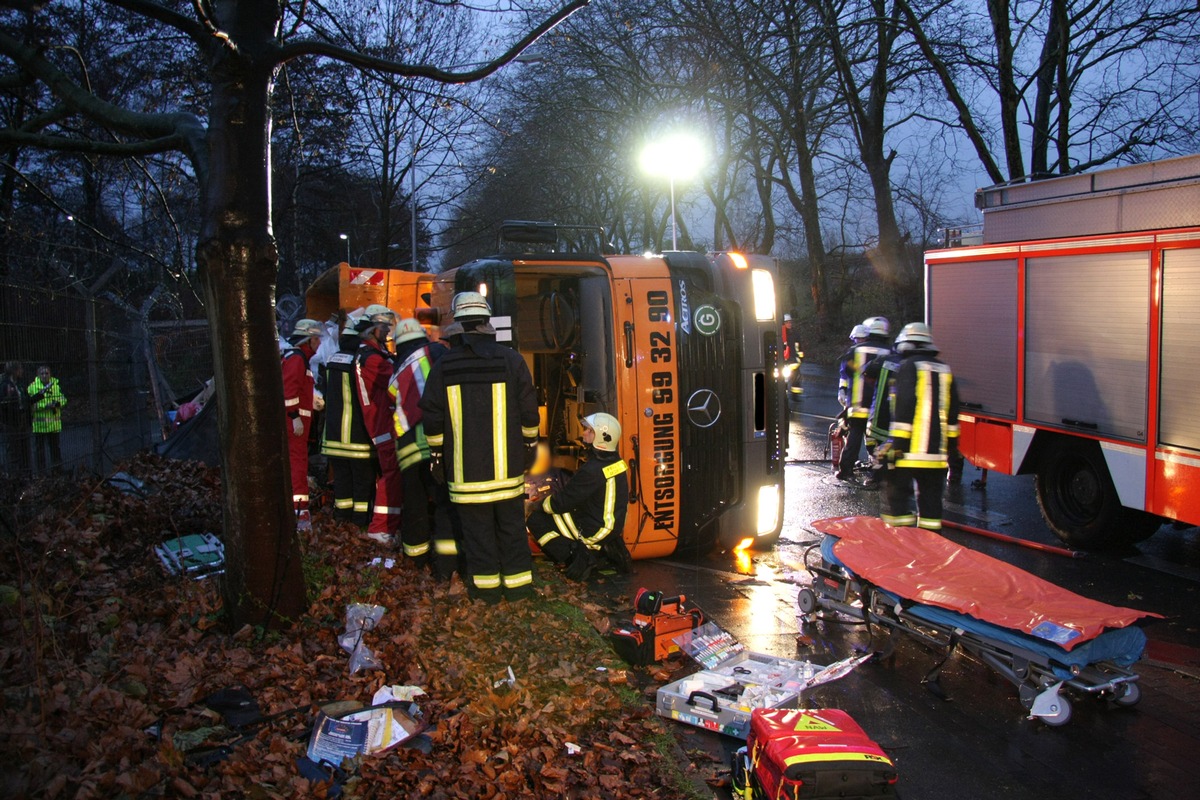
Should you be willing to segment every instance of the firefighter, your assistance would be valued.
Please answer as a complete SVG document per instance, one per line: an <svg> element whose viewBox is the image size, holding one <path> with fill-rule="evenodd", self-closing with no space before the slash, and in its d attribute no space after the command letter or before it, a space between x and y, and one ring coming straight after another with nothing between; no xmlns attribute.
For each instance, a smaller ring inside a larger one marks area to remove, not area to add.
<svg viewBox="0 0 1200 800"><path fill-rule="evenodd" d="M37 376L27 389L32 411L32 428L34 449L39 473L45 473L48 465L52 469L60 469L62 464L60 440L62 428L61 410L67 403L57 378L52 377L49 365L40 365L37 371Z"/></svg>
<svg viewBox="0 0 1200 800"><path fill-rule="evenodd" d="M430 342L423 327L416 319L407 318L399 321L394 334L396 370L388 387L394 403L394 424L397 441L397 457L402 479L404 502L401 518L401 537L404 554L420 566L428 564L430 547L430 500L433 495L433 483L429 466L430 449L425 437L419 404L431 366L448 350L439 343Z"/></svg>
<svg viewBox="0 0 1200 800"><path fill-rule="evenodd" d="M355 384L365 427L375 453L376 475L373 509L365 536L386 545L394 544L399 533L403 490L402 479L396 455L396 440L394 422L394 409L388 387L393 373L393 360L387 346L397 315L384 305L373 304L367 307L357 327L362 341L355 357Z"/></svg>
<svg viewBox="0 0 1200 800"><path fill-rule="evenodd" d="M467 589L471 597L492 603L532 596L532 560L527 540L523 505L525 468L535 457L539 418L535 389L526 363L517 351L497 343L490 323L491 310L484 297L476 292L461 292L452 299L453 319L463 325L462 344L454 347L433 366L420 404L435 477L442 474L456 513L469 580Z"/></svg>
<svg viewBox="0 0 1200 800"><path fill-rule="evenodd" d="M287 431L288 451L293 503L298 530L310 530L308 471L308 440L312 420L314 396L314 380L309 363L319 344L321 333L320 323L310 319L300 319L288 339L288 346L281 350L281 363Z"/></svg>
<svg viewBox="0 0 1200 800"><path fill-rule="evenodd" d="M562 489L547 497L530 516L527 525L546 557L566 566L565 573L568 578L584 582L598 565L598 554L621 572L628 572L631 560L622 535L629 495L626 465L617 452L621 431L619 423L612 415L600 412L582 419L584 443L592 448L589 458Z"/></svg>
<svg viewBox="0 0 1200 800"><path fill-rule="evenodd" d="M870 317L861 324L867 328L867 338L853 344L843 355L839 361L840 376L838 398L844 409L847 428L846 440L841 455L836 476L840 480L853 480L854 467L863 445L869 408L874 388L864 373L866 365L874 359L891 351L891 347L888 341L889 323L885 317Z"/></svg>
<svg viewBox="0 0 1200 800"><path fill-rule="evenodd" d="M362 341L356 328L357 319L348 319L338 339L338 352L329 357L325 365L325 415L321 451L329 460L333 479L335 519L350 522L365 530L370 518L375 479L374 456L370 437L367 433L356 389L357 381L354 367L356 354Z"/></svg>
<svg viewBox="0 0 1200 800"><path fill-rule="evenodd" d="M784 313L781 334L781 340L783 348L783 360L787 383L788 399L790 403L798 403L802 397L801 374L800 370L803 353L800 347L799 334L796 328L795 319L793 313Z"/></svg>
<svg viewBox="0 0 1200 800"><path fill-rule="evenodd" d="M895 526L916 526L931 530L940 530L942 525L942 500L951 443L958 435L959 402L956 382L949 367L935 357L937 353L929 327L921 323L910 323L904 327L896 340L896 348L901 358L889 391L890 420L887 439L875 449L875 459L886 467L884 482L884 521ZM912 513L914 486L916 490L917 514Z"/></svg>
<svg viewBox="0 0 1200 800"><path fill-rule="evenodd" d="M890 426L890 413L889 396L902 356L893 349L886 354L875 358L865 367L864 374L868 382L875 387L870 406L865 433L867 448L872 454L879 444L887 440ZM875 467L866 482L867 487L877 487L881 480L879 464L873 461Z"/></svg>

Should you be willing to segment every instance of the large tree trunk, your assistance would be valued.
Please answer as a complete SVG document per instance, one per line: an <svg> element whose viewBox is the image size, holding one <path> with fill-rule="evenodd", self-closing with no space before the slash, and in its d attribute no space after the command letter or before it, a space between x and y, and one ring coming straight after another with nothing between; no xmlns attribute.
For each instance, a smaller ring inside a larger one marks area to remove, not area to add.
<svg viewBox="0 0 1200 800"><path fill-rule="evenodd" d="M273 304L278 263L270 216L270 97L274 75L271 60L278 7L270 0L220 3L217 15L239 45L237 54L223 47L214 63L209 138L210 167L197 255L212 338L221 446L227 566L223 588L227 614L232 624L286 625L304 614L307 605L290 490L282 401L283 392Z"/></svg>

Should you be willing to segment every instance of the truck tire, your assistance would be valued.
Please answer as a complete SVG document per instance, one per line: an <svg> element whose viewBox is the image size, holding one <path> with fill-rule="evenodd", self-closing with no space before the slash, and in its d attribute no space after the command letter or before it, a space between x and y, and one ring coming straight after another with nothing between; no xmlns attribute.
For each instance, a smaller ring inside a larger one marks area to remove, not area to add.
<svg viewBox="0 0 1200 800"><path fill-rule="evenodd" d="M1051 529L1068 546L1083 549L1102 549L1127 540L1122 534L1127 518L1099 446L1096 442L1073 439L1059 439L1051 443L1052 448L1042 460L1035 477L1037 501L1044 518Z"/></svg>

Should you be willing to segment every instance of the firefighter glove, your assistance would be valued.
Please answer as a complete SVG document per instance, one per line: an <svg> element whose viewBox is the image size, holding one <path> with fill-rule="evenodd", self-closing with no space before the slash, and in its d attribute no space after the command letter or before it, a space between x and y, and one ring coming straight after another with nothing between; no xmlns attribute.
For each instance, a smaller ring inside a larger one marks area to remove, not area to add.
<svg viewBox="0 0 1200 800"><path fill-rule="evenodd" d="M899 454L892 442L888 441L877 446L874 451L873 457L876 464L881 467L889 469L893 467Z"/></svg>
<svg viewBox="0 0 1200 800"><path fill-rule="evenodd" d="M578 581L586 581L596 567L596 559L588 547L581 542L576 542L569 560L566 565L565 574L567 578Z"/></svg>
<svg viewBox="0 0 1200 800"><path fill-rule="evenodd" d="M444 465L442 451L438 450L432 450L430 460L430 470L432 478L440 485L445 485L445 478Z"/></svg>
<svg viewBox="0 0 1200 800"><path fill-rule="evenodd" d="M838 390L838 401L841 406L846 407L848 404L848 394L847 390L843 388Z"/></svg>
<svg viewBox="0 0 1200 800"><path fill-rule="evenodd" d="M303 436L303 421L297 416L291 420L291 426L293 435L297 437Z"/></svg>

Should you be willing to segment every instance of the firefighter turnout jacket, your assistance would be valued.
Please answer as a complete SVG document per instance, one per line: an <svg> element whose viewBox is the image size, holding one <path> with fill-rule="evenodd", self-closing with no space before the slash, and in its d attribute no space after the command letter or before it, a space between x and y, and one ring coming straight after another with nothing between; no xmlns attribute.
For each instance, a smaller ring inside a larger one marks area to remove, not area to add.
<svg viewBox="0 0 1200 800"><path fill-rule="evenodd" d="M928 350L916 350L903 356L896 373L890 393L890 415L889 438L897 454L896 467L947 469L950 439L958 437L959 400L956 383L949 367Z"/></svg>
<svg viewBox="0 0 1200 800"><path fill-rule="evenodd" d="M867 443L871 446L888 439L891 421L890 396L893 381L901 361L901 354L890 352L883 356L878 356L867 365L864 373L867 381L874 383L875 389L870 405L866 434Z"/></svg>
<svg viewBox="0 0 1200 800"><path fill-rule="evenodd" d="M39 376L27 387L27 393L32 399L32 432L36 434L43 433L60 433L62 429L61 411L67 401L61 390L58 379L52 377L44 384Z"/></svg>
<svg viewBox="0 0 1200 800"><path fill-rule="evenodd" d="M865 373L867 365L876 358L891 352L891 347L884 336L872 335L864 341L849 348L839 360L839 397L846 409L847 417L864 419L868 418L874 387Z"/></svg>
<svg viewBox="0 0 1200 800"><path fill-rule="evenodd" d="M376 483L373 512L367 530L368 537L378 538L396 535L400 530L403 495L403 484L397 460L392 400L388 388L393 372L393 360L375 339L366 338L356 354L355 372L357 395L362 411L364 424L373 446L379 472Z"/></svg>
<svg viewBox="0 0 1200 800"><path fill-rule="evenodd" d="M453 503L474 504L524 497L524 448L537 442L539 418L536 396L529 370L522 356L486 335L466 334L466 342L443 356L429 374L421 406L427 444L443 453L445 478Z"/></svg>
<svg viewBox="0 0 1200 800"><path fill-rule="evenodd" d="M433 363L446 353L446 347L437 343L422 343L402 358L389 384L389 391L394 403L394 428L397 441L397 458L401 471L430 457L430 448L425 436L422 411L419 404Z"/></svg>
<svg viewBox="0 0 1200 800"><path fill-rule="evenodd" d="M359 336L343 336L339 342L339 351L328 359L325 365L325 422L321 450L324 455L340 458L371 460L373 454L369 437L364 423L362 411L357 399L355 365L355 354L360 343Z"/></svg>
<svg viewBox="0 0 1200 800"><path fill-rule="evenodd" d="M281 351L281 365L283 377L284 399L285 412L289 420L301 418L306 430L310 425L313 412L314 389L315 383L309 364L313 351L307 347L289 347Z"/></svg>
<svg viewBox="0 0 1200 800"><path fill-rule="evenodd" d="M590 457L563 488L543 501L542 508L554 521L555 530L539 535L539 546L545 547L546 542L558 535L583 542L589 549L598 550L609 535L622 536L629 496L626 464L617 453L593 449Z"/></svg>

